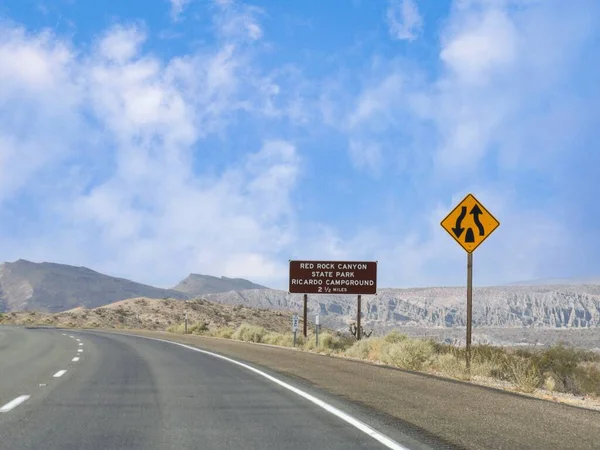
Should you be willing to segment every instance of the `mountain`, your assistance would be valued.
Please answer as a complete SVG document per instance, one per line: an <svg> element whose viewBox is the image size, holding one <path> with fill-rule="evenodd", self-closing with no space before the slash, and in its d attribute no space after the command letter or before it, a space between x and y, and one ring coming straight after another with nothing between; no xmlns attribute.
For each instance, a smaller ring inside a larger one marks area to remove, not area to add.
<svg viewBox="0 0 600 450"><path fill-rule="evenodd" d="M87 308L93 308L120 300L136 297L187 299L186 295L177 291L162 289L134 282L126 279L113 277L99 273L87 268L46 262L42 263L36 263L24 260L19 260L15 262L0 264L0 311L11 311L34 310L50 312L64 311L79 306Z"/></svg>
<svg viewBox="0 0 600 450"><path fill-rule="evenodd" d="M186 294L191 297L214 293L219 293L231 291L238 291L250 289L269 289L263 286L253 283L245 279L237 278L217 277L198 274L191 274L172 289Z"/></svg>
<svg viewBox="0 0 600 450"><path fill-rule="evenodd" d="M507 285L511 286L546 286L550 285L557 286L589 285L600 285L600 276L595 277L583 278L558 278L542 279L522 281L511 283Z"/></svg>
<svg viewBox="0 0 600 450"><path fill-rule="evenodd" d="M530 327L573 328L600 327L600 285L587 285L577 286L568 285L564 286L514 286L473 288L473 325L481 327ZM466 325L466 288L450 287L407 289L380 289L377 296L363 296L362 304L363 322L366 326L379 329L402 325L429 327L460 327ZM210 294L202 296L209 301L254 307L302 311L302 295L289 295L286 291L262 289ZM356 316L356 298L352 296L336 295L309 295L308 300L309 314L313 319L316 312L320 312L322 323L334 328L345 328Z"/></svg>

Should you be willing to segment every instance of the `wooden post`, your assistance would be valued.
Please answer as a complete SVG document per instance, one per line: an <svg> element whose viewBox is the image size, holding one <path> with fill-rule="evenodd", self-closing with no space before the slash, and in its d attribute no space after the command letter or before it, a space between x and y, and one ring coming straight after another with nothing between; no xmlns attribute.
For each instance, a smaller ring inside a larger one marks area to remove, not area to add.
<svg viewBox="0 0 600 450"><path fill-rule="evenodd" d="M184 334L188 334L188 315L186 311L185 314L185 327L184 325L185 331L184 329Z"/></svg>
<svg viewBox="0 0 600 450"><path fill-rule="evenodd" d="M304 294L303 317L303 334L306 339L307 335L307 329L308 331L307 324L308 320L307 305L307 294Z"/></svg>
<svg viewBox="0 0 600 450"><path fill-rule="evenodd" d="M466 365L467 369L470 369L471 355L472 321L472 311L473 269L473 254L468 252L467 273L467 320L466 343Z"/></svg>
<svg viewBox="0 0 600 450"><path fill-rule="evenodd" d="M357 330L356 334L357 340L361 340L361 295L358 295L357 304Z"/></svg>

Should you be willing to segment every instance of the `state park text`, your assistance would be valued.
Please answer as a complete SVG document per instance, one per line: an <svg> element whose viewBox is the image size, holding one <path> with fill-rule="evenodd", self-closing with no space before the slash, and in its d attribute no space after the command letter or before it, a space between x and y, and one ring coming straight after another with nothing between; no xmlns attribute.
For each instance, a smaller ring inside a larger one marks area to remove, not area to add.
<svg viewBox="0 0 600 450"><path fill-rule="evenodd" d="M343 294L376 294L377 276L377 262L369 262L294 261L290 261L290 280L289 293Z"/></svg>

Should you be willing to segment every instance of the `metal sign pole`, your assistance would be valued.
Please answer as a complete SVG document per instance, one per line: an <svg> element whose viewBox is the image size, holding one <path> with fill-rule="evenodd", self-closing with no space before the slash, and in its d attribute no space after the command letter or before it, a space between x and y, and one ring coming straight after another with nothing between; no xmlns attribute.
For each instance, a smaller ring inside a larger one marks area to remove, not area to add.
<svg viewBox="0 0 600 450"><path fill-rule="evenodd" d="M292 318L293 341L293 347L296 347L297 335L298 322L298 318L297 314L294 314Z"/></svg>
<svg viewBox="0 0 600 450"><path fill-rule="evenodd" d="M466 343L466 366L468 370L470 369L471 355L471 348L472 326L472 293L473 271L473 254L468 252L467 271L467 320Z"/></svg>
<svg viewBox="0 0 600 450"><path fill-rule="evenodd" d="M303 334L306 339L307 336L307 324L308 320L307 307L307 294L304 294L303 317L303 322L304 320L303 327Z"/></svg>
<svg viewBox="0 0 600 450"><path fill-rule="evenodd" d="M188 334L188 315L186 311L185 316L185 334Z"/></svg>
<svg viewBox="0 0 600 450"><path fill-rule="evenodd" d="M357 304L357 329L356 334L357 340L361 340L361 295L358 295Z"/></svg>
<svg viewBox="0 0 600 450"><path fill-rule="evenodd" d="M315 329L316 341L316 345L318 348L319 342L319 325L320 327L319 320L319 315L317 312L316 317L316 325Z"/></svg>

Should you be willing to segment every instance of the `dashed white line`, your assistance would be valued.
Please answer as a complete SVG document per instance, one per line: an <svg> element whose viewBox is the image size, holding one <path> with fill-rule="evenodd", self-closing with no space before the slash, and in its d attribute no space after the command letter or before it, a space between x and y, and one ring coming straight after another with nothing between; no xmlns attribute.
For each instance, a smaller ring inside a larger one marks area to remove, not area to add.
<svg viewBox="0 0 600 450"><path fill-rule="evenodd" d="M83 352L83 349L78 349L79 354L80 353Z"/></svg>
<svg viewBox="0 0 600 450"><path fill-rule="evenodd" d="M81 341L79 340L81 339L76 339L77 342Z"/></svg>
<svg viewBox="0 0 600 450"><path fill-rule="evenodd" d="M78 357L74 357L72 360L72 362L76 362L79 361L80 358Z"/></svg>
<svg viewBox="0 0 600 450"><path fill-rule="evenodd" d="M27 395L22 395L9 402L0 408L0 412L4 413L9 411L26 401L31 396Z"/></svg>
<svg viewBox="0 0 600 450"><path fill-rule="evenodd" d="M82 346L83 346L83 342L82 344L81 342L77 345Z"/></svg>
<svg viewBox="0 0 600 450"><path fill-rule="evenodd" d="M68 335L66 333L62 333L63 337L64 336Z"/></svg>
<svg viewBox="0 0 600 450"><path fill-rule="evenodd" d="M75 337L71 335L68 337L73 338Z"/></svg>
<svg viewBox="0 0 600 450"><path fill-rule="evenodd" d="M57 378L62 376L63 375L68 371L66 370L61 370L56 373L55 373L53 377Z"/></svg>

